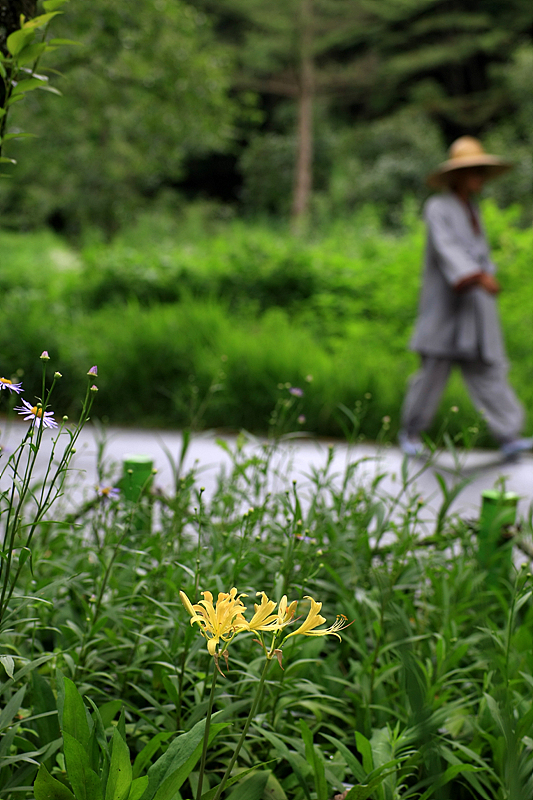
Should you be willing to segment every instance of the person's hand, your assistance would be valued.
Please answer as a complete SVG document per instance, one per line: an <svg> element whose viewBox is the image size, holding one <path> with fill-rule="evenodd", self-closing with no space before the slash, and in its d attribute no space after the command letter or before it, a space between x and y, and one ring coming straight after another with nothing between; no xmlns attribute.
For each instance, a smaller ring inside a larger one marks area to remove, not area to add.
<svg viewBox="0 0 533 800"><path fill-rule="evenodd" d="M498 294L501 288L496 279L490 274L483 272L479 272L466 277L459 282L454 286L455 292L462 293L476 286L480 286L488 292L494 295Z"/></svg>
<svg viewBox="0 0 533 800"><path fill-rule="evenodd" d="M500 285L496 279L491 275L487 273L481 272L478 279L478 284L488 292L493 295L495 295L499 293L501 289Z"/></svg>

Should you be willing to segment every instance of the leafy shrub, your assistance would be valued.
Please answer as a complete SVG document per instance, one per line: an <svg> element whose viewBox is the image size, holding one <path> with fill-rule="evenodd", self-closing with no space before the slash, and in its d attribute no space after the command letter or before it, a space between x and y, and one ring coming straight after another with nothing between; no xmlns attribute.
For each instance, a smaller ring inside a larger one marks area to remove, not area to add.
<svg viewBox="0 0 533 800"><path fill-rule="evenodd" d="M58 368L78 375L84 362L101 363L106 378L101 382L102 404L110 421L130 424L187 425L266 430L279 383L302 386L307 375L312 375L302 407L306 430L328 435L346 434L343 407L354 410L367 394L372 395L360 433L370 437L378 436L384 417L390 417L392 433L397 427L407 376L416 368L417 358L407 350L411 327L416 317L424 233L413 203L405 203L402 234L383 230L374 209L369 206L349 220L338 220L306 241L295 239L279 228L223 219L211 208L204 227L192 210L183 218L149 221L108 245L94 240L78 254L68 251L60 240L50 235L1 234L14 265L5 269L0 336L3 370L19 368L30 378L33 369L31 356L47 346L58 360ZM511 381L528 409L533 406L533 360L525 331L531 327L532 289L528 274L533 232L519 227L520 208L501 210L491 201L483 203L486 223L503 288L500 304L511 364ZM457 380L449 386L433 431L439 431L451 405L461 409L448 423L453 434L473 424L476 414ZM66 414L74 411L69 390L60 386L57 395Z"/></svg>

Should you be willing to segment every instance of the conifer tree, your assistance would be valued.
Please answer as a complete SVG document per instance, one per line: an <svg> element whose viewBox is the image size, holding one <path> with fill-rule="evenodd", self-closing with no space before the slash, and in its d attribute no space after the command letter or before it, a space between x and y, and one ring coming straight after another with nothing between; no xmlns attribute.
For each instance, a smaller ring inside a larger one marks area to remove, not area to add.
<svg viewBox="0 0 533 800"><path fill-rule="evenodd" d="M507 107L507 97L492 77L491 64L506 61L524 38L533 32L533 3L529 0L471 0L467 7L462 0L269 0L195 0L216 22L219 36L235 48L238 67L233 83L235 91L252 89L261 95L292 99L297 107L297 151L293 190L292 213L295 220L306 215L312 183L313 135L313 107L318 96L326 99L331 112L349 122L378 119L408 105L415 105L440 124L449 140L466 131L477 134Z"/></svg>

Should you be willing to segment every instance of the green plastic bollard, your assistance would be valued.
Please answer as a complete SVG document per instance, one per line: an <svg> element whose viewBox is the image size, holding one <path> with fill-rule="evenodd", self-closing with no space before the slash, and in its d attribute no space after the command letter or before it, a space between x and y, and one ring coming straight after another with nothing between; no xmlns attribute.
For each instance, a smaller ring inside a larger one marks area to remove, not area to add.
<svg viewBox="0 0 533 800"><path fill-rule="evenodd" d="M123 461L123 468L122 489L125 500L138 505L132 520L133 527L136 531L151 530L152 519L151 506L146 496L151 488L153 477L153 461L151 457L143 455L125 455Z"/></svg>
<svg viewBox="0 0 533 800"><path fill-rule="evenodd" d="M483 568L495 573L511 570L512 562L512 537L506 535L507 529L515 523L519 496L512 492L503 492L496 490L484 490L482 494L482 504L479 523L478 546L478 561Z"/></svg>

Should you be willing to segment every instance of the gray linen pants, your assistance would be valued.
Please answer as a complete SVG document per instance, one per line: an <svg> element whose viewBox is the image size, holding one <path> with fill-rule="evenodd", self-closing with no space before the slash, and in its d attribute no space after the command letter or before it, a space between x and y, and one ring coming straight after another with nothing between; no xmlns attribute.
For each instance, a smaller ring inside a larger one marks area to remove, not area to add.
<svg viewBox="0 0 533 800"><path fill-rule="evenodd" d="M453 366L457 365L461 370L463 378L472 401L479 412L483 414L492 433L500 444L514 440L520 436L524 422L524 411L507 379L507 364L503 362L488 364L478 360L459 361L427 356L423 356L420 370L411 377L402 410L402 426L408 435L417 435L429 428L435 414Z"/></svg>

